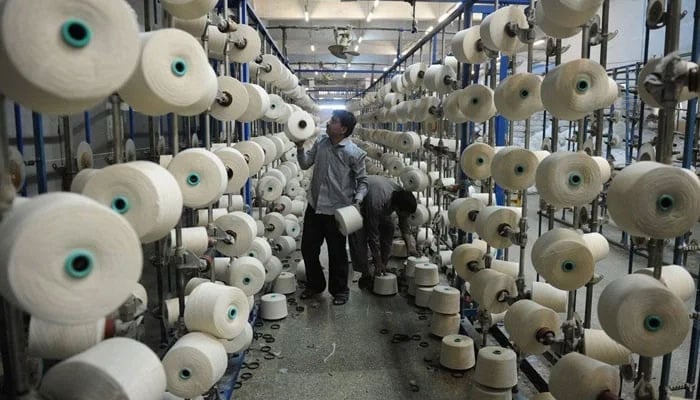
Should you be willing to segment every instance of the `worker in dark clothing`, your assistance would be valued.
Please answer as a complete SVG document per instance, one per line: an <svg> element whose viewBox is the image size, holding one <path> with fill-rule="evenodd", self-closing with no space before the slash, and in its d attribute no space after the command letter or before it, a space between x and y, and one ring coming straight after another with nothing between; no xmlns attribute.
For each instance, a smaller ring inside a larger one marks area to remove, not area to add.
<svg viewBox="0 0 700 400"><path fill-rule="evenodd" d="M326 289L326 281L319 258L321 247L325 239L328 247L329 265L328 290L334 298L333 305L344 305L349 299L348 276L348 264L346 248L346 239L338 228L334 218L335 209L361 203L367 191L367 178L365 168L366 153L353 143L350 138L357 120L353 114L344 110L335 110L327 126L326 133L318 138L310 150L306 151L301 143L297 143L297 159L301 168L305 170L314 165L314 171L309 190L308 202L304 218L304 228L302 238L302 253L306 267L307 287L300 297L306 299L321 293Z"/></svg>
<svg viewBox="0 0 700 400"><path fill-rule="evenodd" d="M404 190L397 182L382 176L371 175L367 178L368 190L360 209L363 219L363 228L349 236L351 258L354 270L363 273L357 284L363 288L371 288L373 281L373 275L369 268L367 247L371 252L374 264L374 276L386 272L386 266L389 259L394 235L394 224L391 216L395 211L398 216L401 235L406 244L409 255L418 256L414 239L411 234L408 219L410 215L416 211L417 203L415 196L411 192Z"/></svg>

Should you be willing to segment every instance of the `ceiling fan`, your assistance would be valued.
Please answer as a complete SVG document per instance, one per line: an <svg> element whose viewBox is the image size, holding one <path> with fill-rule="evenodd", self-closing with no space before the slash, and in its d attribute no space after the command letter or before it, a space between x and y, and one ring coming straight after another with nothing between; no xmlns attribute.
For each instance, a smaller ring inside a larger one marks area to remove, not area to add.
<svg viewBox="0 0 700 400"><path fill-rule="evenodd" d="M336 57L343 59L347 59L359 55L360 53L356 51L351 50L350 47L352 44L352 27L349 26L345 27L335 27L334 30L335 44L328 47L329 51Z"/></svg>

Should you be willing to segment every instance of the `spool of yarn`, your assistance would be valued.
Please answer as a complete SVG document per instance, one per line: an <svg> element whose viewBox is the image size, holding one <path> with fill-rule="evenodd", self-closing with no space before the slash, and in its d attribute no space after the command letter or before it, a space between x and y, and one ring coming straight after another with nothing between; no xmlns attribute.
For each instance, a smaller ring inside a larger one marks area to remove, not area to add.
<svg viewBox="0 0 700 400"><path fill-rule="evenodd" d="M205 12L202 16L195 18L183 18L173 17L172 19L173 27L184 31L190 34L197 39L200 39L205 33L207 29L208 25L207 16Z"/></svg>
<svg viewBox="0 0 700 400"><path fill-rule="evenodd" d="M608 204L610 214L619 227L633 236L667 239L680 236L691 229L700 216L700 181L696 175L683 169L649 161L630 165L617 174L609 187Z"/></svg>
<svg viewBox="0 0 700 400"><path fill-rule="evenodd" d="M536 175L536 185L541 198L549 204L557 208L577 206L582 206L591 202L598 196L602 188L602 179L600 167L591 157L582 152L575 153L560 151L550 155L541 162Z"/></svg>
<svg viewBox="0 0 700 400"><path fill-rule="evenodd" d="M581 26L575 26L571 27L563 25L547 13L541 2L537 2L535 9L535 24L546 34L554 38L564 39L574 36L582 30Z"/></svg>
<svg viewBox="0 0 700 400"><path fill-rule="evenodd" d="M92 168L94 163L92 150L90 144L82 140L78 146L76 153L76 159L78 170L81 171L84 169ZM21 154L19 160L22 160ZM19 153L20 152L16 152L15 155ZM22 161L22 167L24 165ZM17 187L17 185L14 186Z"/></svg>
<svg viewBox="0 0 700 400"><path fill-rule="evenodd" d="M383 296L388 296L395 295L398 291L398 287L396 275L391 273L384 273L384 274L375 276L374 280L373 289L373 293Z"/></svg>
<svg viewBox="0 0 700 400"><path fill-rule="evenodd" d="M466 232L476 232L476 218L478 214L485 206L481 201L471 198L461 198L453 201L448 209L448 218L451 224L452 225Z"/></svg>
<svg viewBox="0 0 700 400"><path fill-rule="evenodd" d="M563 290L575 290L587 284L593 276L595 268L595 259L591 250L581 234L573 230L561 228L555 228L545 233L537 239L532 249L531 258L534 268L552 285Z"/></svg>
<svg viewBox="0 0 700 400"><path fill-rule="evenodd" d="M275 247L279 256L286 257L296 250L296 243L295 239L289 236L279 236L275 241Z"/></svg>
<svg viewBox="0 0 700 400"><path fill-rule="evenodd" d="M432 311L443 314L457 314L460 310L460 291L449 286L443 285L434 286L429 302L429 306Z"/></svg>
<svg viewBox="0 0 700 400"><path fill-rule="evenodd" d="M162 0L162 7L172 15L179 18L186 19L194 19L207 15L216 5L216 0Z"/></svg>
<svg viewBox="0 0 700 400"><path fill-rule="evenodd" d="M600 0L587 1L583 0L573 1L551 0L543 0L542 4L546 11L548 16L551 20L556 21L563 26L571 27L575 27L583 25L589 20L595 16L604 1Z"/></svg>
<svg viewBox="0 0 700 400"><path fill-rule="evenodd" d="M238 118L239 121L244 122L252 122L262 118L270 105L269 95L267 93L264 88L256 84L248 83L243 83L247 92L249 101L246 109Z"/></svg>
<svg viewBox="0 0 700 400"><path fill-rule="evenodd" d="M561 322L556 312L548 308L544 307L533 301L525 299L516 302L511 306L505 316L505 327L509 334L511 340L517 345L521 352L528 354L541 354L549 349L549 345L539 342L549 335L552 340L561 333L560 328Z"/></svg>
<svg viewBox="0 0 700 400"><path fill-rule="evenodd" d="M409 167L404 169L401 173L400 178L405 190L415 192L419 192L424 190L428 187L429 181L427 176L424 172L419 169Z"/></svg>
<svg viewBox="0 0 700 400"><path fill-rule="evenodd" d="M286 226L284 234L291 238L295 239L300 236L301 230L301 228L299 224L296 220L291 220L287 218L286 217L285 224ZM289 215L291 216L297 218L293 215Z"/></svg>
<svg viewBox="0 0 700 400"><path fill-rule="evenodd" d="M44 397L57 400L114 398L129 399L160 399L166 388L166 374L158 356L145 345L135 340L124 338L113 338L104 341L54 366L44 375L39 392Z"/></svg>
<svg viewBox="0 0 700 400"><path fill-rule="evenodd" d="M422 83L427 66L424 63L420 62L411 65L406 68L404 75L408 84L409 88L414 88L419 87Z"/></svg>
<svg viewBox="0 0 700 400"><path fill-rule="evenodd" d="M469 196L480 201L485 205L489 205L489 199L491 199L491 203L493 203L494 202L496 198L496 194L492 192L493 193L470 193Z"/></svg>
<svg viewBox="0 0 700 400"><path fill-rule="evenodd" d="M461 320L459 314L449 314L433 313L431 318L430 331L431 334L438 337L445 337L449 335L454 335L459 333Z"/></svg>
<svg viewBox="0 0 700 400"><path fill-rule="evenodd" d="M167 378L167 388L169 392L182 397L191 398L205 393L224 375L228 362L228 357L223 344L217 339L207 334L199 332L191 332L182 337L175 343L164 357L162 362Z"/></svg>
<svg viewBox="0 0 700 400"><path fill-rule="evenodd" d="M484 46L495 51L500 51L507 55L513 56L521 43L517 35L512 35L507 31L514 25L521 29L529 29L529 24L523 9L516 6L508 6L499 9L485 17L480 25L480 33Z"/></svg>
<svg viewBox="0 0 700 400"><path fill-rule="evenodd" d="M291 114L286 122L284 131L291 142L300 142L305 141L312 137L316 127L313 119L310 114L304 111L296 111Z"/></svg>
<svg viewBox="0 0 700 400"><path fill-rule="evenodd" d="M239 151L247 161L249 170L249 177L255 176L262 167L265 159L265 155L263 149L259 144L252 141L241 141L234 144L233 148Z"/></svg>
<svg viewBox="0 0 700 400"><path fill-rule="evenodd" d="M583 339L583 354L590 358L612 365L622 365L631 364L632 360L630 350L616 342L606 334L603 330L595 329L585 329Z"/></svg>
<svg viewBox="0 0 700 400"><path fill-rule="evenodd" d="M218 98L211 104L211 108L209 112L215 119L222 121L233 121L240 117L243 112L247 109L249 101L248 93L244 85L235 78L227 76L219 76L217 81L218 85Z"/></svg>
<svg viewBox="0 0 700 400"><path fill-rule="evenodd" d="M292 214L299 217L303 216L306 206L306 202L301 200L293 200L292 203Z"/></svg>
<svg viewBox="0 0 700 400"><path fill-rule="evenodd" d="M28 355L51 360L62 360L71 357L88 349L103 340L105 335L105 319L102 318L97 321L86 324L74 325L61 325L45 321L32 317L29 323L28 346L27 350Z"/></svg>
<svg viewBox="0 0 700 400"><path fill-rule="evenodd" d="M130 162L135 161L137 157L136 152L135 142L131 139L127 139L125 143L125 160L126 162Z"/></svg>
<svg viewBox="0 0 700 400"><path fill-rule="evenodd" d="M414 280L417 286L426 286L433 287L439 283L439 275L437 265L430 263L424 263L415 265L414 270Z"/></svg>
<svg viewBox="0 0 700 400"><path fill-rule="evenodd" d="M134 283L138 282L142 269L142 252L137 234L128 222L108 208L89 198L72 193L63 192L40 195L15 205L5 214L0 225L0 277L0 291L5 299L39 319L60 324L86 324L96 321L119 307L129 296ZM75 224L75 216L80 216L80 224ZM27 265L35 266L28 269Z"/></svg>
<svg viewBox="0 0 700 400"><path fill-rule="evenodd" d="M509 305L505 297L512 297L517 295L517 288L513 278L500 272L489 269L483 269L475 274L470 281L471 285L472 295L483 308L493 313L500 313L507 310Z"/></svg>
<svg viewBox="0 0 700 400"><path fill-rule="evenodd" d="M226 169L228 180L227 186L224 193L239 193L250 175L249 167L243 154L231 147L225 147L215 151L214 154L221 159Z"/></svg>
<svg viewBox="0 0 700 400"><path fill-rule="evenodd" d="M363 228L363 220L358 208L353 205L334 210L335 212L335 220L341 233L346 236L354 233Z"/></svg>
<svg viewBox="0 0 700 400"><path fill-rule="evenodd" d="M281 272L275 282L273 286L273 290L275 293L290 294L295 293L297 286L295 275L289 272Z"/></svg>
<svg viewBox="0 0 700 400"><path fill-rule="evenodd" d="M430 298L432 294L433 288L432 286L420 286L416 284L415 299L415 306L423 308L428 308L430 303Z"/></svg>
<svg viewBox="0 0 700 400"><path fill-rule="evenodd" d="M279 198L282 194L284 187L283 183L276 177L271 175L267 175L262 178L258 181L257 188L257 193L263 200L268 201L274 201Z"/></svg>
<svg viewBox="0 0 700 400"><path fill-rule="evenodd" d="M548 283L536 281L532 283L532 292L531 296L533 301L543 306L551 309L558 313L567 312L568 293L549 284Z"/></svg>
<svg viewBox="0 0 700 400"><path fill-rule="evenodd" d="M232 262L230 268L229 283L230 285L240 289L247 296L252 296L260 291L265 282L265 270L262 263L257 259L252 257L244 256L238 258Z"/></svg>
<svg viewBox="0 0 700 400"><path fill-rule="evenodd" d="M650 143L645 143L638 149L637 161L656 161L656 153L655 146Z"/></svg>
<svg viewBox="0 0 700 400"><path fill-rule="evenodd" d="M495 154L491 166L491 174L496 183L506 189L515 191L519 190L523 190L531 186L535 183L535 175L537 170L538 160L535 154L529 150L513 146L509 146L502 149Z"/></svg>
<svg viewBox="0 0 700 400"><path fill-rule="evenodd" d="M307 278L306 277L306 271L305 264L303 260L299 260L296 263L295 279L298 281L306 282Z"/></svg>
<svg viewBox="0 0 700 400"><path fill-rule="evenodd" d="M451 261L452 251L450 250L440 250L439 253L436 253L433 258L433 262L436 264L440 267L446 267L451 266Z"/></svg>
<svg viewBox="0 0 700 400"><path fill-rule="evenodd" d="M270 104L263 117L266 121L270 121L275 122L285 116L285 113L289 113L285 118L285 122L289 117L290 113L286 103L284 101L279 95L273 94L269 94Z"/></svg>
<svg viewBox="0 0 700 400"><path fill-rule="evenodd" d="M544 110L540 92L542 81L540 76L530 73L518 73L507 78L498 85L494 92L494 102L499 114L512 121L524 120L531 117L535 113Z"/></svg>
<svg viewBox="0 0 700 400"><path fill-rule="evenodd" d="M644 102L651 107L660 108L664 107L659 103L655 97L650 94L646 87L645 82L650 74L657 74L657 76L663 76L663 65L661 65L662 58L653 58L647 62L640 72L637 81L637 88L639 95ZM681 88L679 96L679 102L683 102L698 96L698 93L689 91L687 84ZM688 73L693 69L697 68L697 64L688 61L680 60L674 68L677 70L686 71Z"/></svg>
<svg viewBox="0 0 700 400"><path fill-rule="evenodd" d="M173 176L164 168L155 163L144 161L135 161L127 163L111 165L102 169L97 179L91 179L86 183L82 192L85 196L90 197L110 208L127 219L139 236L143 243L150 243L163 237L178 223L182 211L183 197L177 182Z"/></svg>
<svg viewBox="0 0 700 400"><path fill-rule="evenodd" d="M253 242L250 248L245 255L255 258L263 264L267 262L272 255L272 249L270 245L266 239L261 237L257 237L253 239Z"/></svg>
<svg viewBox="0 0 700 400"><path fill-rule="evenodd" d="M275 281L282 271L283 265L279 258L273 255L264 265L265 269L265 283L267 283Z"/></svg>
<svg viewBox="0 0 700 400"><path fill-rule="evenodd" d="M485 179L491 176L491 163L495 155L495 150L487 144L481 143L474 143L465 148L462 154L460 162L462 170L469 178L476 179Z"/></svg>
<svg viewBox="0 0 700 400"><path fill-rule="evenodd" d="M610 163L603 157L593 156L592 158L598 166L601 174L601 181L603 184L609 181L612 175L612 168Z"/></svg>
<svg viewBox="0 0 700 400"><path fill-rule="evenodd" d="M192 116L205 112L215 100L218 88L217 76L209 65L207 56L198 41L185 32L177 29L167 28L141 34L141 58L134 73L119 90L119 94L134 110L147 115L163 115L171 112L186 116Z"/></svg>
<svg viewBox="0 0 700 400"><path fill-rule="evenodd" d="M440 364L444 367L454 370L467 370L475 366L476 360L473 340L467 336L455 334L446 336L442 339L442 343L440 353Z"/></svg>
<svg viewBox="0 0 700 400"><path fill-rule="evenodd" d="M215 284L210 282L204 282L197 286L188 297L184 315L184 321L188 330L205 332L220 338L232 339L241 333L247 321L249 306L247 297L242 290L236 287ZM231 270L233 275L234 266L232 263Z"/></svg>
<svg viewBox="0 0 700 400"><path fill-rule="evenodd" d="M209 209L204 209L202 210L197 210L197 226L204 226L206 227L209 222ZM212 211L212 221L216 221L216 219L227 214L228 214L228 209L224 208L213 208Z"/></svg>
<svg viewBox="0 0 700 400"><path fill-rule="evenodd" d="M467 120L476 123L482 123L488 120L495 115L497 111L494 102L494 93L492 89L484 85L479 84L477 85L471 85L464 89L458 98L458 102L460 110Z"/></svg>
<svg viewBox="0 0 700 400"><path fill-rule="evenodd" d="M243 24L237 24L235 32L231 33L231 41L234 45L229 47L229 55L232 62L241 63L251 63L256 57L260 56L261 40L259 33L253 27Z"/></svg>
<svg viewBox="0 0 700 400"><path fill-rule="evenodd" d="M609 253L609 245L607 239L600 233L595 232L591 233L583 234L582 236L595 261L599 261L607 257Z"/></svg>
<svg viewBox="0 0 700 400"><path fill-rule="evenodd" d="M607 391L615 394L619 392L620 381L618 369L612 366L590 358L576 352L572 352L561 358L554 366L551 371L549 383L549 388L553 396L558 400L593 400L598 399L601 393Z"/></svg>
<svg viewBox="0 0 700 400"><path fill-rule="evenodd" d="M182 151L176 155L168 166L168 170L175 178L182 192L184 206L195 208L204 208L216 202L225 191L228 183L228 177L225 166L219 157L204 149L198 148L190 148Z"/></svg>
<svg viewBox="0 0 700 400"><path fill-rule="evenodd" d="M265 67L258 70L260 79L265 82L272 82L276 81L285 77L285 71L286 67L282 63L277 57L276 55L270 54L263 54L261 57L261 65Z"/></svg>
<svg viewBox="0 0 700 400"><path fill-rule="evenodd" d="M407 277L413 278L415 275L415 269L416 265L424 264L429 262L428 257L422 256L419 257L411 256L407 259L404 275Z"/></svg>
<svg viewBox="0 0 700 400"><path fill-rule="evenodd" d="M261 136L251 138L251 141L258 143L261 147L263 149L264 157L263 165L269 165L276 159L277 155L276 156L277 149L275 143L267 137ZM286 177L279 171L275 169L270 169L265 173L277 177L281 181L283 185L286 184Z"/></svg>
<svg viewBox="0 0 700 400"><path fill-rule="evenodd" d="M25 1L4 1L0 11L0 75L4 77L0 83L0 91L10 98L37 112L61 115L75 114L98 104L124 84L136 67L139 55L138 26L134 11L127 3L102 0L75 0L46 4L39 0ZM51 67L44 70L26 67L30 65L41 65L51 59ZM89 10L100 10L99 14ZM35 12L42 9L40 16Z"/></svg>
<svg viewBox="0 0 700 400"><path fill-rule="evenodd" d="M515 262L493 259L490 264L490 268L494 270L505 274L514 278L517 278L519 271L519 263Z"/></svg>
<svg viewBox="0 0 700 400"><path fill-rule="evenodd" d="M164 302L163 319L167 322L167 326L170 327L174 326L177 321L179 317L179 300L176 296L176 298L166 299ZM188 301L189 297L185 296L184 301L186 306Z"/></svg>
<svg viewBox="0 0 700 400"><path fill-rule="evenodd" d="M265 320L279 320L287 317L288 313L286 297L284 294L276 293L271 293L262 296L260 310L261 318Z"/></svg>
<svg viewBox="0 0 700 400"><path fill-rule="evenodd" d="M451 42L451 48L454 55L461 63L476 64L480 64L486 62L488 58L484 51L483 47L480 42L481 39L480 26L473 26L473 27L457 32Z"/></svg>
<svg viewBox="0 0 700 400"><path fill-rule="evenodd" d="M219 281L223 281L227 283L228 278L229 274L229 266L231 261L231 257L215 257L214 260L215 279Z"/></svg>
<svg viewBox="0 0 700 400"><path fill-rule="evenodd" d="M199 256L203 255L206 251L209 244L209 239L207 231L205 227L191 227L187 228L182 228L181 233L182 243L182 247L190 251L196 255ZM169 241L170 239L170 247L173 252L176 248L176 231L174 229L170 231Z"/></svg>
<svg viewBox="0 0 700 400"><path fill-rule="evenodd" d="M463 279L468 282L471 280L474 274L484 268L484 257L485 253L483 249L470 243L458 245L453 251L451 260L455 272Z"/></svg>
<svg viewBox="0 0 700 400"><path fill-rule="evenodd" d="M242 352L248 349L253 339L253 329L250 323L247 323L241 333L232 339L219 339L219 342L223 345L225 349L228 354L233 354Z"/></svg>
<svg viewBox="0 0 700 400"><path fill-rule="evenodd" d="M478 215L476 221L476 231L488 244L495 248L506 248L512 246L512 241L509 236L503 234L503 229L508 226L514 230L518 230L518 224L521 217L521 209L513 207L489 206L481 210Z"/></svg>
<svg viewBox="0 0 700 400"><path fill-rule="evenodd" d="M491 388L498 389L506 389L511 388L517 384L518 380L517 358L516 353L509 349L495 346L486 346L479 350L477 358L477 364L474 376L474 381L481 385Z"/></svg>
<svg viewBox="0 0 700 400"><path fill-rule="evenodd" d="M470 399L479 400L512 400L512 393L510 389L506 390L498 390L484 387L477 384L471 386L469 393Z"/></svg>
<svg viewBox="0 0 700 400"><path fill-rule="evenodd" d="M692 298L696 291L695 282L692 276L685 267L678 265L667 265L662 267L660 281L672 292L678 296L681 300L685 302ZM653 276L653 268L646 268L635 271L635 273L644 274L649 276Z"/></svg>
<svg viewBox="0 0 700 400"><path fill-rule="evenodd" d="M230 257L236 257L245 254L251 247L254 239L257 235L257 225L254 219L249 215L243 212L236 211L218 218L215 222L216 227L234 239L228 243L222 240L216 241L216 249L223 254Z"/></svg>
<svg viewBox="0 0 700 400"><path fill-rule="evenodd" d="M434 234L432 228L422 227L418 229L417 236L417 243L419 246L423 246L427 247L432 245L435 240Z"/></svg>
<svg viewBox="0 0 700 400"><path fill-rule="evenodd" d="M202 284L207 282L211 283L211 279L196 277L192 277L187 283L184 289L184 293L186 297L190 297L188 296L193 292L195 288ZM222 285L224 284L224 282L218 281L215 282L215 284ZM229 279L227 278L227 276L225 280Z"/></svg>
<svg viewBox="0 0 700 400"><path fill-rule="evenodd" d="M609 107L618 96L618 86L607 74L606 70L597 62L587 59L577 59L560 65L546 74L541 87L541 100L546 110L556 117L565 120L579 120L595 110Z"/></svg>
<svg viewBox="0 0 700 400"><path fill-rule="evenodd" d="M229 203L229 196L224 196L220 198L219 203L219 207L225 207L231 211L241 211L244 209L245 203L243 199L243 196L239 195L232 195Z"/></svg>
<svg viewBox="0 0 700 400"><path fill-rule="evenodd" d="M76 193L82 193L86 185L91 178L96 175L101 171L97 169L87 168L80 171L74 178L71 184L71 192Z"/></svg>
<svg viewBox="0 0 700 400"><path fill-rule="evenodd" d="M263 221L265 228L265 236L271 239L276 239L285 233L286 225L286 220L282 214L275 212L267 214L263 217Z"/></svg>
<svg viewBox="0 0 700 400"><path fill-rule="evenodd" d="M686 336L690 325L684 303L672 292L661 283L652 277L641 274L632 274L616 280L607 285L601 294L598 306L598 316L602 328L611 338L628 348L633 352L644 356L655 357L671 352L681 344Z"/></svg>
<svg viewBox="0 0 700 400"><path fill-rule="evenodd" d="M165 168L167 168L173 158L173 155L161 155L159 158L159 165Z"/></svg>

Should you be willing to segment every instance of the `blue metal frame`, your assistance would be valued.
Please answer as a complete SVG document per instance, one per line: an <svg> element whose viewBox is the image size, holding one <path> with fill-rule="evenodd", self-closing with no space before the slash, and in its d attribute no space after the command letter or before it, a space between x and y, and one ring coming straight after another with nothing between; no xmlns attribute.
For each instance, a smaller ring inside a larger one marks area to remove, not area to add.
<svg viewBox="0 0 700 400"><path fill-rule="evenodd" d="M16 146L20 154L24 155L23 129L22 124L21 107L18 103L14 103L14 116L16 139ZM21 195L26 197L27 193L26 184L26 179L20 191Z"/></svg>
<svg viewBox="0 0 700 400"><path fill-rule="evenodd" d="M237 3L239 14L239 22L243 24L247 24L248 12L247 14L248 8L247 0L238 0ZM244 198L249 212L252 204L251 187L251 181L249 178L246 182L244 189ZM240 66L241 70L241 74L240 81L247 84L250 80L249 75L249 67L247 63L245 63ZM242 133L243 135L241 139L244 141L250 140L251 132L251 124L248 122L242 124Z"/></svg>
<svg viewBox="0 0 700 400"><path fill-rule="evenodd" d="M34 136L35 158L36 171L37 175L37 185L39 194L45 193L48 191L46 165L46 161L44 137L43 116L33 111L32 116Z"/></svg>
<svg viewBox="0 0 700 400"><path fill-rule="evenodd" d="M91 120L90 113L89 111L85 111L83 114L85 130L85 141L89 144L91 143L92 137L91 123L90 120Z"/></svg>

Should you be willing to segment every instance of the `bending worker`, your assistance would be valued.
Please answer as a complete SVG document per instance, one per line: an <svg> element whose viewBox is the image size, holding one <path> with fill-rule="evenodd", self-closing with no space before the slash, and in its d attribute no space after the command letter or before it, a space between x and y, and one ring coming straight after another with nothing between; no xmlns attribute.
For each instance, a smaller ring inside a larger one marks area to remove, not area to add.
<svg viewBox="0 0 700 400"><path fill-rule="evenodd" d="M368 185L368 191L359 209L363 218L363 228L348 237L350 246L350 252L354 270L363 273L357 284L362 288L371 288L373 283L373 275L369 269L367 249L369 245L375 268L374 274L378 275L386 271L386 265L389 259L394 235L394 224L391 216L393 212L397 213L402 237L406 243L409 255L418 256L414 239L411 234L408 219L410 215L416 211L417 203L415 196L410 192L405 190L396 182L386 177L373 175L367 177Z"/></svg>

